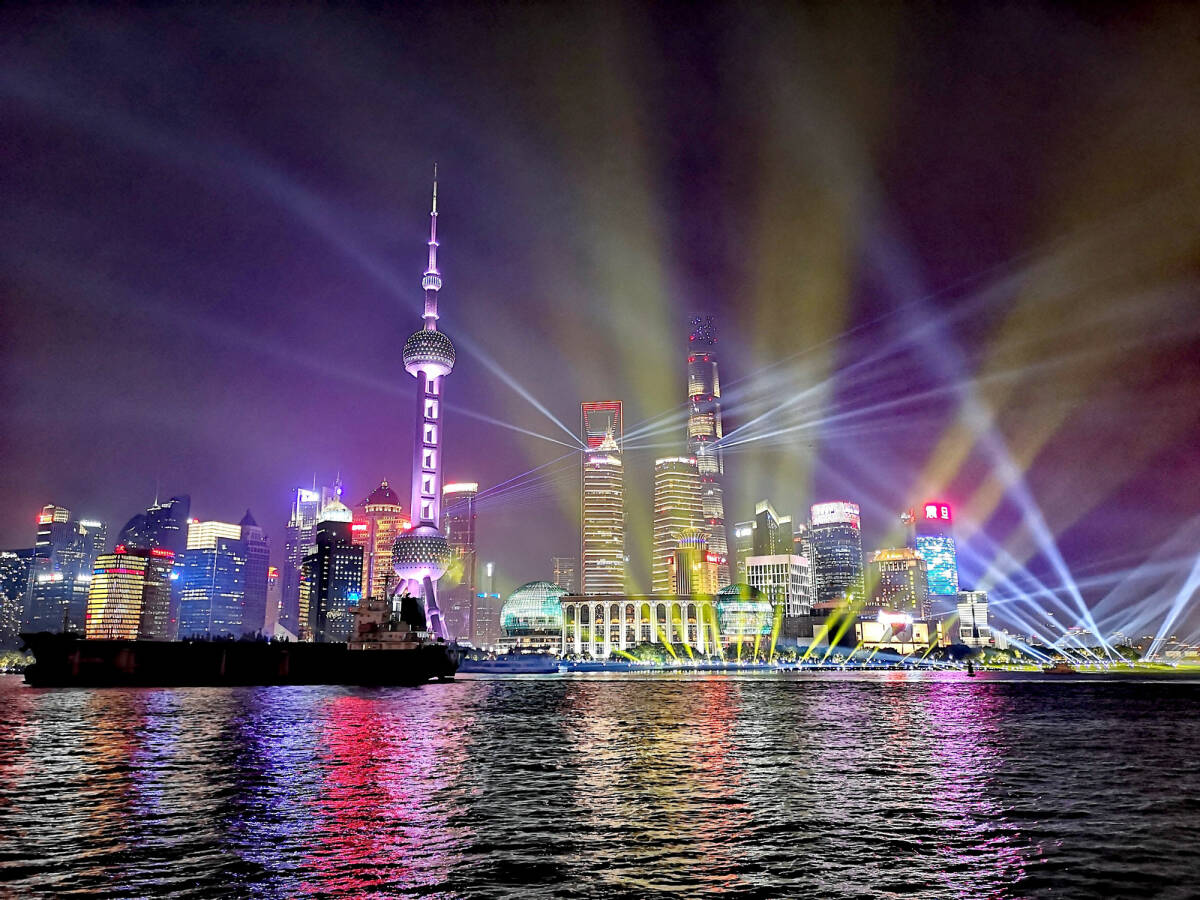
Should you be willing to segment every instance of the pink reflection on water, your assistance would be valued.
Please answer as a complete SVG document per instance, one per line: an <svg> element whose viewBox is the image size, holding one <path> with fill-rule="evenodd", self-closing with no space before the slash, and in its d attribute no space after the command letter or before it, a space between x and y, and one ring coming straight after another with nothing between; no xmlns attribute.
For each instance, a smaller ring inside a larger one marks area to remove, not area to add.
<svg viewBox="0 0 1200 900"><path fill-rule="evenodd" d="M1011 894L1012 885L1024 880L1026 860L1031 851L1015 829L1005 826L1005 808L991 792L991 776L1004 765L1006 744L1003 724L1009 712L1004 698L986 682L959 682L934 682L921 696L928 714L932 749L937 763L933 788L929 797L929 810L947 837L938 848L939 855L950 864L939 867L941 882L956 895L964 898L1005 897ZM990 871L990 878L979 878L981 869Z"/></svg>
<svg viewBox="0 0 1200 900"><path fill-rule="evenodd" d="M463 764L461 733L468 723L461 712L439 710L419 691L379 691L337 697L323 705L316 764L320 774L319 788L309 803L315 841L303 863L303 894L361 896L396 888L434 887L447 881L451 868L460 860L467 829L450 823L452 807L437 796L453 784Z"/></svg>

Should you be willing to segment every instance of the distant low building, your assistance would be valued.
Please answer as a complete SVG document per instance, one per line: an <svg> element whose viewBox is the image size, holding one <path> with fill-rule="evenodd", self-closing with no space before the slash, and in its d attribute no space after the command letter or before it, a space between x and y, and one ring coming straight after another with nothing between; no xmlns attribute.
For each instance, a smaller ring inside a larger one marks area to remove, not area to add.
<svg viewBox="0 0 1200 900"><path fill-rule="evenodd" d="M605 659L619 652L626 652L640 644L658 644L672 649L685 646L702 656L720 654L721 641L715 595L623 595L564 595L560 601L563 615L562 632L562 654Z"/></svg>

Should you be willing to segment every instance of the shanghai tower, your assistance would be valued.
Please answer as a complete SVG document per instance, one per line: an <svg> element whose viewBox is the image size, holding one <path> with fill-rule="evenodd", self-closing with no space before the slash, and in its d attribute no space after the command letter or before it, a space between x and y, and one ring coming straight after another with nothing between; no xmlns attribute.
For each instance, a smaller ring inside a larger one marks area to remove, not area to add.
<svg viewBox="0 0 1200 900"><path fill-rule="evenodd" d="M717 444L723 435L720 402L720 386L715 351L716 336L712 316L693 315L689 322L688 365L688 452L696 459L699 472L702 512L709 550L718 557L718 580L720 586L728 585L730 581L722 486L723 468L722 452Z"/></svg>
<svg viewBox="0 0 1200 900"><path fill-rule="evenodd" d="M423 327L411 335L404 344L402 355L405 370L417 380L411 496L412 529L397 536L393 544L393 565L399 580L398 589L422 599L429 630L439 637L447 638L445 623L438 602L436 584L451 562L451 549L441 529L440 511L443 473L442 445L443 441L444 381L456 362L454 347L447 336L438 330L438 295L443 283L437 265L437 170L435 165L427 268L422 279L424 294Z"/></svg>

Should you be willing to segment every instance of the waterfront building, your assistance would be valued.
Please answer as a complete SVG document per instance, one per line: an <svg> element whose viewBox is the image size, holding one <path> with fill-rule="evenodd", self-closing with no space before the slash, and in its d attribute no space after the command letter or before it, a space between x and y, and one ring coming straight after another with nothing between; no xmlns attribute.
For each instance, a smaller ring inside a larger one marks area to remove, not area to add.
<svg viewBox="0 0 1200 900"><path fill-rule="evenodd" d="M315 549L315 531L323 509L331 502L338 499L341 492L340 483L318 489L314 478L312 490L302 487L293 488L289 521L285 531L285 551L281 575L281 605L277 615L277 624L291 634L299 634L303 627L300 617L299 604L300 580L302 560Z"/></svg>
<svg viewBox="0 0 1200 900"><path fill-rule="evenodd" d="M179 495L160 502L157 498L154 503L143 512L132 517L118 535L116 543L130 550L143 550L162 549L169 550L176 565L181 565L187 542L190 502L189 495ZM181 579L177 576L171 582L168 617L167 639L174 640L178 634Z"/></svg>
<svg viewBox="0 0 1200 900"><path fill-rule="evenodd" d="M113 553L100 555L96 560L89 588L86 617L85 635L87 639L170 640L171 587L175 553L164 547L140 549L118 544Z"/></svg>
<svg viewBox="0 0 1200 900"><path fill-rule="evenodd" d="M716 610L720 634L727 658L740 658L752 656L755 652L771 634L775 626L775 606L768 597L759 590L746 583L737 583L721 588L717 593Z"/></svg>
<svg viewBox="0 0 1200 900"><path fill-rule="evenodd" d="M25 617L25 630L84 633L88 587L96 558L104 551L107 540L107 526L101 521L75 518L68 508L50 504L43 508L38 517L36 538L30 576L30 598Z"/></svg>
<svg viewBox="0 0 1200 900"><path fill-rule="evenodd" d="M10 551L0 551L0 649L11 649L19 646L22 622L29 585L30 571L34 555L33 548Z"/></svg>
<svg viewBox="0 0 1200 900"><path fill-rule="evenodd" d="M504 603L500 611L501 626L500 647L507 650L522 650L560 653L562 644L562 609L559 599L567 593L561 586L543 581L534 581L521 586L514 591Z"/></svg>
<svg viewBox="0 0 1200 900"><path fill-rule="evenodd" d="M448 634L438 596L437 583L452 561L450 544L442 531L441 512L444 457L443 453L445 382L455 365L455 349L449 338L437 328L439 316L438 299L443 282L437 263L437 175L435 166L427 267L422 279L424 294L423 326L405 341L402 356L406 372L415 378L417 383L410 513L414 527L397 536L393 544L393 568L400 581L399 589L421 598L430 632L445 639Z"/></svg>
<svg viewBox="0 0 1200 900"><path fill-rule="evenodd" d="M562 655L586 656L596 659L607 659L615 653L626 652L640 644L657 644L678 655L698 654L702 656L719 655L721 643L714 595L613 595L565 595L559 599L563 614Z"/></svg>
<svg viewBox="0 0 1200 900"><path fill-rule="evenodd" d="M973 648L980 648L994 644L991 629L988 622L988 596L986 591L964 591L957 592L957 609L959 642Z"/></svg>
<svg viewBox="0 0 1200 900"><path fill-rule="evenodd" d="M812 609L812 575L808 560L791 552L771 555L753 556L747 558L747 573L749 585L757 590L782 612L782 618L795 618L810 613Z"/></svg>
<svg viewBox="0 0 1200 900"><path fill-rule="evenodd" d="M672 593L672 561L683 533L702 527L704 523L701 507L699 470L694 457L669 457L656 459L654 466L653 503L652 593Z"/></svg>
<svg viewBox="0 0 1200 900"><path fill-rule="evenodd" d="M936 597L952 597L958 594L959 586L955 542L951 531L952 513L950 505L938 501L926 501L915 514L914 550L924 559L927 569L930 594Z"/></svg>
<svg viewBox="0 0 1200 900"><path fill-rule="evenodd" d="M718 577L722 584L729 584L728 550L723 495L723 455L718 442L724 436L720 400L721 394L715 347L717 340L712 316L694 314L689 321L688 355L687 359L688 399L687 445L689 454L696 459L699 474L702 511L708 536L708 548L722 559Z"/></svg>
<svg viewBox="0 0 1200 900"><path fill-rule="evenodd" d="M624 476L619 447L613 433L608 433L597 446L584 454L582 478L581 534L582 588L584 594L616 594L624 591L625 579Z"/></svg>
<svg viewBox="0 0 1200 900"><path fill-rule="evenodd" d="M813 567L816 601L827 602L845 599L861 606L865 601L865 590L860 511L858 505L847 501L832 501L811 506L810 530L814 556Z"/></svg>
<svg viewBox="0 0 1200 900"><path fill-rule="evenodd" d="M243 614L241 629L243 634L260 634L266 632L267 602L270 561L270 544L264 531L255 520L248 508L239 524L241 541L243 545L245 557Z"/></svg>
<svg viewBox="0 0 1200 900"><path fill-rule="evenodd" d="M699 594L714 595L719 587L719 558L707 547L708 531L701 527L692 527L681 532L672 560L673 593L682 595Z"/></svg>
<svg viewBox="0 0 1200 900"><path fill-rule="evenodd" d="M910 613L880 609L875 616L866 616L857 618L854 625L855 646L872 651L882 650L904 655L923 653L938 640L938 632L930 630L930 623L913 617Z"/></svg>
<svg viewBox="0 0 1200 900"><path fill-rule="evenodd" d="M342 520L337 508L326 508L331 518L324 518L317 526L314 551L306 556L302 562L300 604L306 625L302 630L301 638L320 642L345 642L351 637L354 611L362 597L364 547L353 542L351 522Z"/></svg>
<svg viewBox="0 0 1200 900"><path fill-rule="evenodd" d="M551 557L552 583L561 587L569 594L577 592L578 588L577 579L578 559L574 557Z"/></svg>
<svg viewBox="0 0 1200 900"><path fill-rule="evenodd" d="M243 621L246 587L246 547L241 537L242 530L240 524L192 520L189 525L187 542L181 573L179 638L195 638L242 637Z"/></svg>
<svg viewBox="0 0 1200 900"><path fill-rule="evenodd" d="M412 525L404 514L399 496L390 486L386 478L352 511L352 537L355 544L364 547L364 577L360 592L362 596L386 598L389 586L395 581L392 560L392 547L396 537Z"/></svg>
<svg viewBox="0 0 1200 900"><path fill-rule="evenodd" d="M868 555L868 582L871 586L870 602L882 608L906 613L917 619L927 619L929 615L929 592L925 561L915 550L906 547L881 549Z"/></svg>
<svg viewBox="0 0 1200 900"><path fill-rule="evenodd" d="M815 557L813 546L811 527L805 523L795 524L792 538L793 552L809 560L810 568L814 565Z"/></svg>
<svg viewBox="0 0 1200 900"><path fill-rule="evenodd" d="M479 486L474 482L457 482L443 485L443 513L445 533L451 549L452 559L450 567L441 580L446 593L443 603L448 633L455 638L467 638L471 633L477 591L476 502Z"/></svg>

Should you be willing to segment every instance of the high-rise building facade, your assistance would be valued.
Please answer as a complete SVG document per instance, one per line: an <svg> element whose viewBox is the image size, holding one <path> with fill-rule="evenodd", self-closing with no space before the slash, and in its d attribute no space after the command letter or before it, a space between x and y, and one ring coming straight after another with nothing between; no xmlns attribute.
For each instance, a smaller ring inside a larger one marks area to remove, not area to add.
<svg viewBox="0 0 1200 900"><path fill-rule="evenodd" d="M245 585L242 625L242 634L261 634L266 632L267 602L270 561L270 544L264 531L255 520L248 508L239 525L246 560L244 577Z"/></svg>
<svg viewBox="0 0 1200 900"><path fill-rule="evenodd" d="M652 593L672 593L672 563L682 535L704 525L701 507L699 471L695 458L690 457L669 457L656 460L654 466L653 502Z"/></svg>
<svg viewBox="0 0 1200 900"><path fill-rule="evenodd" d="M868 574L867 581L870 586L872 603L890 610L907 613L916 619L926 619L929 615L929 588L924 559L912 548L889 548L876 551L868 555Z"/></svg>
<svg viewBox="0 0 1200 900"><path fill-rule="evenodd" d="M865 592L860 510L857 504L843 500L816 504L811 507L810 531L814 556L813 567L817 601L823 603L845 599L860 605L865 602Z"/></svg>
<svg viewBox="0 0 1200 900"><path fill-rule="evenodd" d="M755 531L755 521L743 521L735 524L733 530L735 544L734 549L736 560L736 576L739 583L746 583L746 559L754 554L753 544Z"/></svg>
<svg viewBox="0 0 1200 900"><path fill-rule="evenodd" d="M723 584L729 584L728 541L726 533L722 482L724 473L723 456L718 444L723 435L720 399L720 385L715 350L716 338L713 316L691 316L689 324L688 359L688 452L696 459L699 472L702 510L709 537L709 550L726 560L720 567L719 578Z"/></svg>
<svg viewBox="0 0 1200 900"><path fill-rule="evenodd" d="M390 587L396 583L392 560L392 547L396 538L411 527L411 522L404 513L399 496L390 486L387 480L383 480L353 511L352 537L354 542L364 548L364 580L361 593L365 597L386 598Z"/></svg>
<svg viewBox="0 0 1200 900"><path fill-rule="evenodd" d="M669 572L673 580L672 591L654 593L673 593L677 595L715 595L720 587L718 557L709 550L707 544L708 531L702 527L686 528L679 536Z"/></svg>
<svg viewBox="0 0 1200 900"><path fill-rule="evenodd" d="M759 591L777 608L781 608L783 617L794 617L809 614L812 609L812 577L808 559L788 552L764 556L751 556L747 558L747 577L749 585Z"/></svg>
<svg viewBox="0 0 1200 900"><path fill-rule="evenodd" d="M437 583L451 562L451 549L441 527L443 468L445 381L455 365L455 350L449 338L437 328L439 316L438 299L443 282L437 263L437 177L435 166L428 263L422 282L425 296L423 327L406 340L402 354L405 369L417 382L411 498L413 528L400 534L393 543L393 567L405 592L422 598L429 630L443 639L448 635L438 597Z"/></svg>
<svg viewBox="0 0 1200 900"><path fill-rule="evenodd" d="M20 643L20 634L29 585L30 572L35 550L29 548L12 551L0 551L0 649L15 649Z"/></svg>
<svg viewBox="0 0 1200 900"><path fill-rule="evenodd" d="M986 591L960 591L957 595L957 607L959 642L973 648L985 647L994 643L992 632L988 622L988 596Z"/></svg>
<svg viewBox="0 0 1200 900"><path fill-rule="evenodd" d="M331 502L338 499L340 486L316 488L315 479L313 489L299 487L293 488L289 521L285 531L285 552L281 574L281 605L277 615L278 625L289 633L298 636L307 625L301 621L299 607L300 573L302 561L315 547L315 531L322 510Z"/></svg>
<svg viewBox="0 0 1200 900"><path fill-rule="evenodd" d="M448 630L453 637L467 637L471 634L477 596L476 501L479 487L477 482L456 482L443 485L443 520L446 537L452 553L451 566L442 579L447 595L444 603Z"/></svg>
<svg viewBox="0 0 1200 900"><path fill-rule="evenodd" d="M581 567L583 594L619 594L625 590L624 476L622 458L615 438L610 432L595 449L585 452L582 477Z"/></svg>
<svg viewBox="0 0 1200 900"><path fill-rule="evenodd" d="M85 635L89 639L155 640L162 641L170 640L171 581L174 570L174 551L163 547L137 549L118 544L113 553L100 555L96 560L88 594Z"/></svg>
<svg viewBox="0 0 1200 900"><path fill-rule="evenodd" d="M60 632L64 630L82 634L84 630L88 588L95 560L104 551L107 540L107 527L103 522L75 518L67 508L51 504L44 507L38 517L36 541L30 575L29 598L25 624L26 630Z"/></svg>
<svg viewBox="0 0 1200 900"><path fill-rule="evenodd" d="M578 559L574 557L551 557L552 583L561 587L569 594L575 593L578 586Z"/></svg>
<svg viewBox="0 0 1200 900"><path fill-rule="evenodd" d="M324 520L317 525L315 552L306 556L302 564L301 591L301 607L307 617L307 627L303 629L305 637L318 642L346 642L351 635L354 609L361 600L364 547L353 542L350 521Z"/></svg>
<svg viewBox="0 0 1200 900"><path fill-rule="evenodd" d="M246 551L239 524L211 521L202 522L194 520L189 525L187 546L181 571L180 612L179 635L180 639L242 637L246 587Z"/></svg>
<svg viewBox="0 0 1200 900"><path fill-rule="evenodd" d="M190 496L180 495L161 502L157 500L144 512L136 515L128 521L117 537L117 545L126 547L128 551L162 549L171 551L173 561L178 566L182 566L183 555L186 549L190 508ZM171 580L170 601L168 617L167 639L174 640L178 633L181 578L175 578Z"/></svg>
<svg viewBox="0 0 1200 900"><path fill-rule="evenodd" d="M952 511L948 504L937 501L927 501L915 513L915 524L914 549L924 560L927 568L930 594L936 597L955 597L958 593L959 585L955 542L952 533Z"/></svg>

